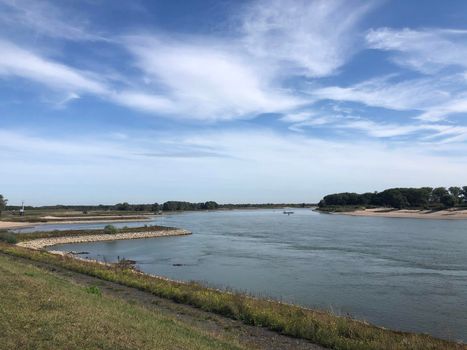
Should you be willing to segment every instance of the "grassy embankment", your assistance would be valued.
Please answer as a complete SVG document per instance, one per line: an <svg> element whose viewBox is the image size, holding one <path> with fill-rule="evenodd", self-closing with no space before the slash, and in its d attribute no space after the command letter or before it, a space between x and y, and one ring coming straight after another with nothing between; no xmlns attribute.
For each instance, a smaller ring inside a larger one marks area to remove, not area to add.
<svg viewBox="0 0 467 350"><path fill-rule="evenodd" d="M176 314L172 317L124 300L103 295L97 286L83 287L44 270L12 259L4 256L0 256L0 349L174 349L241 349L234 340L220 339L176 319Z"/></svg>
<svg viewBox="0 0 467 350"><path fill-rule="evenodd" d="M338 317L325 312L309 310L273 301L252 298L241 294L225 292L207 288L194 283L181 283L143 274L131 269L114 266L104 265L96 262L79 260L66 256L60 256L41 251L35 251L11 245L0 243L0 251L9 254L49 264L139 289L176 302L191 305L204 310L242 321L247 324L265 327L278 332L292 336L307 339L318 344L334 349L363 350L368 349L410 349L414 350L445 349L467 349L465 345L457 344L437 339L427 335L398 332L383 329L344 317Z"/></svg>

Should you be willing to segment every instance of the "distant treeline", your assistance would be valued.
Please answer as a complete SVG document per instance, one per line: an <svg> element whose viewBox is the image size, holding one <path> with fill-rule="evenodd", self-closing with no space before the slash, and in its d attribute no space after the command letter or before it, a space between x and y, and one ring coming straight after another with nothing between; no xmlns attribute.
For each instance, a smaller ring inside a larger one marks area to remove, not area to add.
<svg viewBox="0 0 467 350"><path fill-rule="evenodd" d="M125 202L112 205L63 205L41 206L25 206L25 210L67 210L84 211L82 212L91 211L131 211L159 211L161 207L158 203L150 204L130 204ZM21 208L21 206L8 205L6 210L17 210Z"/></svg>
<svg viewBox="0 0 467 350"><path fill-rule="evenodd" d="M261 208L271 208L294 207L308 207L313 205L311 204L302 203L300 204L275 204L271 203L259 204L219 204L214 201L210 201L197 203L193 203L184 201L168 201L162 204L155 203L151 204L130 204L126 202L113 205L60 205L33 207L34 206L25 206L25 210L72 210L85 212L92 211L122 211L145 212L172 211L212 210L219 209ZM6 207L7 210L19 210L21 206L10 206L12 205Z"/></svg>
<svg viewBox="0 0 467 350"><path fill-rule="evenodd" d="M401 209L406 208L448 208L458 206L467 206L467 186L461 187L449 187L448 189L444 187L430 188L432 187L412 188L395 188L387 189L381 192L365 193L361 194L345 192L327 195L319 202L319 207L340 206L376 206L389 207Z"/></svg>

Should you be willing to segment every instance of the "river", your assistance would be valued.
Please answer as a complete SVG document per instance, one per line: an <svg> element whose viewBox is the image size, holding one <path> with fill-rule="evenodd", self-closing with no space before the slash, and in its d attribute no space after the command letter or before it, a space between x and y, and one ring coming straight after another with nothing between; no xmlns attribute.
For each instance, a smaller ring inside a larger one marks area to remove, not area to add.
<svg viewBox="0 0 467 350"><path fill-rule="evenodd" d="M447 339L467 341L467 222L462 220L433 220L361 217L321 214L305 209L294 209L294 214L285 216L281 210L243 210L182 213L158 217L151 223L188 229L193 232L192 236L62 245L50 248L68 251L87 251L89 258L113 261L120 257L136 260L140 270L180 280L195 280L211 286L233 289L346 315L397 330L423 332ZM66 225L39 225L40 230L91 227L101 227L103 224L88 224ZM117 223L116 226L136 226L142 223Z"/></svg>

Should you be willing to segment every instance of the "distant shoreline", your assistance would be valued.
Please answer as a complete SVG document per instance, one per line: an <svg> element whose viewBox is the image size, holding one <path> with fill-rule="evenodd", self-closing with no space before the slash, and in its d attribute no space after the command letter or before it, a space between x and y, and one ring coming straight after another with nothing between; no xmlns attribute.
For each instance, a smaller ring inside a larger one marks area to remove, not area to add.
<svg viewBox="0 0 467 350"><path fill-rule="evenodd" d="M376 217L397 218L429 219L448 220L458 220L467 219L467 209L450 209L434 211L428 210L399 209L378 208L373 209L361 209L353 211L339 212L332 212L332 214L336 214L352 216Z"/></svg>
<svg viewBox="0 0 467 350"><path fill-rule="evenodd" d="M100 217L44 217L39 220L45 220L43 221L30 222L26 221L0 221L0 230L5 229L14 229L23 228L42 225L65 224L78 224L101 223L130 222L151 221L154 216L137 216L133 217L127 216L122 217L120 216L102 216Z"/></svg>

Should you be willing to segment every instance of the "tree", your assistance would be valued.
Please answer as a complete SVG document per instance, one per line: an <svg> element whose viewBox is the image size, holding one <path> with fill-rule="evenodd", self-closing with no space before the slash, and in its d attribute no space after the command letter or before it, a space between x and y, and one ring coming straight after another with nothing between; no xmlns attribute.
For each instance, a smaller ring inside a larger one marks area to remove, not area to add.
<svg viewBox="0 0 467 350"><path fill-rule="evenodd" d="M463 186L462 189L462 193L461 191L462 198L464 203L467 203L467 186Z"/></svg>
<svg viewBox="0 0 467 350"><path fill-rule="evenodd" d="M449 191L454 200L454 205L455 205L459 204L461 200L461 196L462 190L460 187L452 186L454 187L449 187Z"/></svg>
<svg viewBox="0 0 467 350"><path fill-rule="evenodd" d="M389 189L382 192L379 194L382 196L384 205L400 209L408 207L409 204L406 197L401 191L400 189L396 188L392 189Z"/></svg>
<svg viewBox="0 0 467 350"><path fill-rule="evenodd" d="M438 187L438 188L433 189L432 194L432 202L433 202L437 204L442 203L442 198L450 195L446 188L442 187Z"/></svg>
<svg viewBox="0 0 467 350"><path fill-rule="evenodd" d="M104 234L115 234L119 231L118 230L115 226L111 225L106 225L103 230Z"/></svg>
<svg viewBox="0 0 467 350"><path fill-rule="evenodd" d="M130 210L130 206L129 203L125 202L123 203L119 203L116 205L116 209L121 211L125 211Z"/></svg>
<svg viewBox="0 0 467 350"><path fill-rule="evenodd" d="M2 213L2 211L6 209L6 207L8 200L3 197L4 196L0 194L0 217Z"/></svg>
<svg viewBox="0 0 467 350"><path fill-rule="evenodd" d="M218 204L216 202L212 201L207 201L209 202L205 202L203 206L203 209L212 210L216 209L218 208Z"/></svg>
<svg viewBox="0 0 467 350"><path fill-rule="evenodd" d="M449 208L455 206L456 204L455 198L452 195L448 194L443 196L442 196L440 200L441 204L444 206Z"/></svg>

